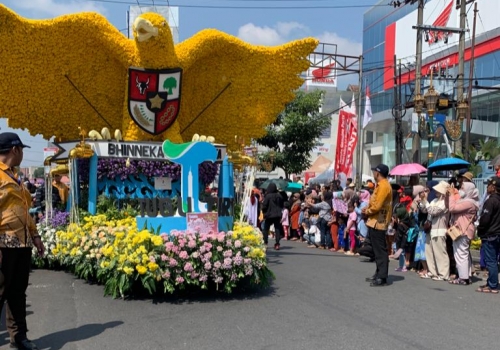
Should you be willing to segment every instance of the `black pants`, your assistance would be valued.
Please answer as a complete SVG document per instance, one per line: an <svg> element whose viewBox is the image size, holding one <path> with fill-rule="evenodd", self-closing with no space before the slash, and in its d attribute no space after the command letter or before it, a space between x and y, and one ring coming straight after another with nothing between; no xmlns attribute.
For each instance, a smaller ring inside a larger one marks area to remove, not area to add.
<svg viewBox="0 0 500 350"><path fill-rule="evenodd" d="M0 271L3 275L3 282L0 278L0 313L5 301L7 302L6 315L6 322L11 341L18 340L22 340L26 338L27 331L26 316L26 291L28 284L31 260L31 248L1 248L2 256L2 263Z"/></svg>
<svg viewBox="0 0 500 350"><path fill-rule="evenodd" d="M386 239L386 230L377 230L369 227L369 235L372 246L377 269L376 274L377 278L387 279L388 275L389 262L387 246Z"/></svg>
<svg viewBox="0 0 500 350"><path fill-rule="evenodd" d="M263 236L264 242L267 246L268 242L269 231L271 226L274 225L275 231L275 236L276 244L279 244L281 238L283 234L283 230L281 222L281 218L266 218L264 222Z"/></svg>

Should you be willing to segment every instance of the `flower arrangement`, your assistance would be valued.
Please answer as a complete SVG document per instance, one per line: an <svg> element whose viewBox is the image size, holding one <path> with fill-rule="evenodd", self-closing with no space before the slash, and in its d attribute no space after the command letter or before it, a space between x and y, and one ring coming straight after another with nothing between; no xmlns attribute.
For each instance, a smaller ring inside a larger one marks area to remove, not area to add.
<svg viewBox="0 0 500 350"><path fill-rule="evenodd" d="M157 177L169 177L174 181L180 178L180 165L172 163L168 161L138 160L130 160L128 165L126 159L120 158L100 158L98 161L98 179L108 178L110 179L119 178L122 180L126 179L129 175L143 174L150 178ZM203 184L207 185L214 181L218 173L218 164L206 161L199 165L199 177ZM78 168L81 175L80 181L88 184L89 163L88 159L78 159Z"/></svg>
<svg viewBox="0 0 500 350"><path fill-rule="evenodd" d="M148 231L138 229L134 219L108 220L105 215L85 216L82 226L69 225L67 229L56 232L56 243L51 245L48 253L63 267L75 273L78 277L104 284L106 294L115 297L125 297L131 295L137 286L151 294L158 293L172 293L189 288L222 290L229 293L245 282L258 286L267 286L274 276L267 266L266 257L261 234L250 226L237 224L233 231L204 234L176 231L169 234L155 235Z"/></svg>
<svg viewBox="0 0 500 350"><path fill-rule="evenodd" d="M159 34L144 41L128 39L104 17L96 13L79 13L46 20L32 20L21 17L0 4L0 59L4 73L0 87L0 115L9 118L10 127L28 129L32 135L40 134L47 138L79 139L78 125L88 131L102 127L105 123L94 111L105 118L111 129L122 129L125 140L169 139L175 142L189 139L195 133L214 136L218 142L231 146L235 144L234 135L238 135L248 140L262 136L265 132L264 127L274 121L287 102L294 98L293 90L299 88L303 82L299 75L309 67L307 57L319 43L316 39L308 38L275 47L268 47L251 45L225 33L212 29L204 30L174 47L171 31L164 18L155 13L145 13L138 16L156 28ZM153 69L183 68L180 114L169 129L161 135L154 136L140 130L128 113L128 70L131 66ZM26 106L26 96L31 102ZM85 100L93 102L91 107Z"/></svg>

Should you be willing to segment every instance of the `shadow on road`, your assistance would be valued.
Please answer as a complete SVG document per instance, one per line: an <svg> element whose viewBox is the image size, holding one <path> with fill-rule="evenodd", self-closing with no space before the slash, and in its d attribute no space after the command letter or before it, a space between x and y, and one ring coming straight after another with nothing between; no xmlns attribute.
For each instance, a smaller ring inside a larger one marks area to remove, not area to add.
<svg viewBox="0 0 500 350"><path fill-rule="evenodd" d="M116 327L124 323L120 321L115 321L102 324L88 324L76 328L68 329L50 334L44 336L34 341L40 349L57 350L62 349L67 343L76 342L94 337L102 333L107 329Z"/></svg>

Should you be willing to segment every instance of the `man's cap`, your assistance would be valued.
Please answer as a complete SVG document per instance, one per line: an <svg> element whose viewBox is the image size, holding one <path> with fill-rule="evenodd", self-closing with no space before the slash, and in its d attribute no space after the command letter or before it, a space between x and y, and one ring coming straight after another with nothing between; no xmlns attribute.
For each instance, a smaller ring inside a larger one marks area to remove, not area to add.
<svg viewBox="0 0 500 350"><path fill-rule="evenodd" d="M465 178L469 180L469 181L473 181L472 180L474 176L471 172L466 172L461 175L460 176Z"/></svg>
<svg viewBox="0 0 500 350"><path fill-rule="evenodd" d="M372 171L376 171L380 173L383 177L387 177L389 173L389 169L387 165L383 164L379 164L379 165L371 169Z"/></svg>
<svg viewBox="0 0 500 350"><path fill-rule="evenodd" d="M14 147L18 146L23 148L28 147L26 148L31 148L31 147L24 144L23 144L21 140L17 134L12 132L3 132L5 133L0 133L0 151L6 151L13 147Z"/></svg>

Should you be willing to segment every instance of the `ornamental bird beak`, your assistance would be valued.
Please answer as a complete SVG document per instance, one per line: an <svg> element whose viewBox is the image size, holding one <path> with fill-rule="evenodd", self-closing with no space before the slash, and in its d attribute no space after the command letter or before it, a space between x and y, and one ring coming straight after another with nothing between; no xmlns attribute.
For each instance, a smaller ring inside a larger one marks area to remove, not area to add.
<svg viewBox="0 0 500 350"><path fill-rule="evenodd" d="M158 36L158 28L155 27L149 20L139 17L135 19L133 27L134 28L134 32L136 37L139 42L143 42L148 40L152 37L154 37Z"/></svg>

